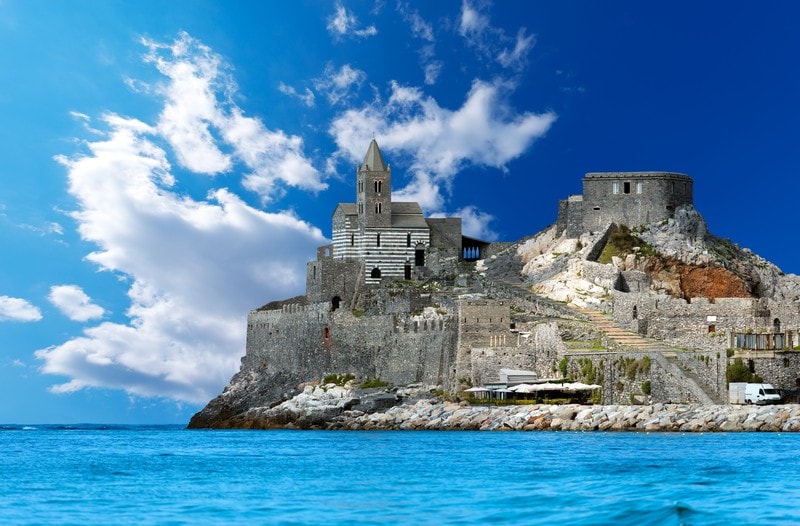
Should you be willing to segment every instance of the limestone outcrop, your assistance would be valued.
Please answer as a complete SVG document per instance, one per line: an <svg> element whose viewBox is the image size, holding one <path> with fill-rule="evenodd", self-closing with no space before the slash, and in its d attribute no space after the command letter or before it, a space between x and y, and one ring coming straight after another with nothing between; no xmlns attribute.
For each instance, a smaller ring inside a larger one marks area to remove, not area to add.
<svg viewBox="0 0 800 526"><path fill-rule="evenodd" d="M602 232L586 233L575 239L557 236L555 225L516 245L517 256L521 265L521 272L535 292L555 300L573 303L579 306L605 310L608 291L616 287L619 272L640 272L646 277L649 292L679 298L768 298L780 301L798 301L800 297L800 277L783 273L773 264L728 240L712 235L700 213L690 205L683 205L676 210L673 218L635 228L629 235L638 244L623 252L611 255L608 262L602 261L603 249L609 240ZM491 276L493 262L490 257L484 264L485 271ZM602 272L590 263L598 261L607 268Z"/></svg>

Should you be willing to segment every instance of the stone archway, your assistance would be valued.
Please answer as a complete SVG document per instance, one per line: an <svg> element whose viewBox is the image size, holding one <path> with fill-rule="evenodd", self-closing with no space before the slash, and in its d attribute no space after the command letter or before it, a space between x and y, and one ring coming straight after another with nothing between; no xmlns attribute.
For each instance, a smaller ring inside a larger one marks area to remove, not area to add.
<svg viewBox="0 0 800 526"><path fill-rule="evenodd" d="M370 276L371 278L375 278L377 279L381 278L381 272L380 268L376 267L372 269Z"/></svg>

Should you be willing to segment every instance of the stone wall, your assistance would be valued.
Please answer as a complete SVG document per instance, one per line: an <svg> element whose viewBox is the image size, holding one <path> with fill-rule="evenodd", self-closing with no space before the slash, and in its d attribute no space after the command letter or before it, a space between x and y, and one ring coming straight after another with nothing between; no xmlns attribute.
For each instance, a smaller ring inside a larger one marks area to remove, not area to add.
<svg viewBox="0 0 800 526"><path fill-rule="evenodd" d="M456 323L450 315L439 315L432 319L425 319L419 316L392 314L358 316L343 308L331 313L329 303L319 303L271 311L252 311L248 317L247 352L242 361L242 369L258 370L262 374L291 371L307 381L330 374L353 374L360 380L376 378L399 385L421 382L449 388L451 383L450 373L455 355L457 332Z"/></svg>
<svg viewBox="0 0 800 526"><path fill-rule="evenodd" d="M443 247L460 249L462 241L461 239L462 233L461 227L462 225L461 218L426 218L426 222L430 230L430 246L435 247Z"/></svg>
<svg viewBox="0 0 800 526"><path fill-rule="evenodd" d="M719 298L712 300L705 298L693 298L689 301L664 295L629 293L611 291L613 299L613 318L618 325L638 330L648 336L667 341L681 347L686 347L694 350L723 351L732 346L729 335L734 332L758 331L769 332L774 328L775 320L779 320L782 332L789 330L796 332L800 324L800 314L796 306L784 304L767 299L741 298Z"/></svg>
<svg viewBox="0 0 800 526"><path fill-rule="evenodd" d="M585 232L584 227L584 209L583 196L571 196L566 200L559 201L556 235L558 236L566 232L567 238L576 238Z"/></svg>
<svg viewBox="0 0 800 526"><path fill-rule="evenodd" d="M794 390L800 388L800 352L794 351L737 351L727 362L732 363L736 357L742 358L744 364L749 365L754 373L760 376L765 382L773 384L777 388L781 389Z"/></svg>
<svg viewBox="0 0 800 526"><path fill-rule="evenodd" d="M609 223L625 224L630 227L658 222L672 217L676 208L684 204L693 205L692 180L687 175L664 172L608 172L606 173L589 173L583 178L584 222L584 231L600 229Z"/></svg>
<svg viewBox="0 0 800 526"><path fill-rule="evenodd" d="M499 370L503 368L527 370L536 372L540 378L552 377L554 365L561 354L567 350L560 337L558 327L555 322L535 324L530 333L524 337L517 332L512 332L507 340L514 345L483 346L472 348L470 353L471 367L471 376L473 385L481 385L499 382Z"/></svg>
<svg viewBox="0 0 800 526"><path fill-rule="evenodd" d="M605 404L626 403L647 403L650 398L645 392L644 383L649 380L654 391L655 387L653 383L654 373L654 359L646 352L611 352L607 351L595 353L579 352L572 352L566 351L561 357L556 367L560 374L566 368L566 377L589 384L597 384L602 386L602 398L599 402ZM659 401L654 395L653 401Z"/></svg>
<svg viewBox="0 0 800 526"><path fill-rule="evenodd" d="M510 300L493 300L477 297L476 298L459 300L457 321L458 329L457 355L454 372L454 378L472 378L472 365L471 352L474 347L500 347L515 344L516 335L510 332Z"/></svg>
<svg viewBox="0 0 800 526"><path fill-rule="evenodd" d="M334 297L339 297L342 308L352 308L354 296L357 292L362 281L363 269L361 262L356 260L340 260L320 253L316 261L312 261L307 264L306 281L306 295L310 303L332 301Z"/></svg>

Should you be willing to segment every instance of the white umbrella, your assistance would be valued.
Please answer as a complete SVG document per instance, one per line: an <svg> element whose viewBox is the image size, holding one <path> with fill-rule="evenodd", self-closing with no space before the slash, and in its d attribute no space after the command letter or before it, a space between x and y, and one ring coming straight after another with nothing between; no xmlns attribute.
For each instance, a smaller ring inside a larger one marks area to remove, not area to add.
<svg viewBox="0 0 800 526"><path fill-rule="evenodd" d="M537 391L558 390L562 390L563 388L562 384L556 384L547 382L540 384L535 384L535 386Z"/></svg>
<svg viewBox="0 0 800 526"><path fill-rule="evenodd" d="M487 392L490 390L489 389L481 387L471 387L473 388L466 389L465 392Z"/></svg>

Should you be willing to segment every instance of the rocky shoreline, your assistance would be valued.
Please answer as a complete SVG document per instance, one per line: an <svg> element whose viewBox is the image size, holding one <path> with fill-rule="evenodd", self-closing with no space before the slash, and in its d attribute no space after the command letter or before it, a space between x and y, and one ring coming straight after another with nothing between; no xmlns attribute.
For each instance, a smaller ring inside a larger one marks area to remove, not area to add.
<svg viewBox="0 0 800 526"><path fill-rule="evenodd" d="M458 430L501 431L505 430L692 432L800 432L800 404L761 406L682 404L624 405L473 405L463 401L450 401L433 396L430 389L414 387L392 391L380 390L356 390L331 385L327 386L306 386L301 394L276 406L253 408L236 418L215 427L261 429L393 430Z"/></svg>

